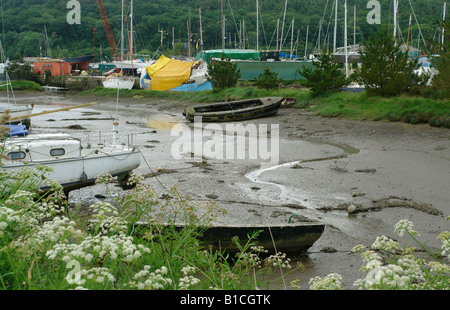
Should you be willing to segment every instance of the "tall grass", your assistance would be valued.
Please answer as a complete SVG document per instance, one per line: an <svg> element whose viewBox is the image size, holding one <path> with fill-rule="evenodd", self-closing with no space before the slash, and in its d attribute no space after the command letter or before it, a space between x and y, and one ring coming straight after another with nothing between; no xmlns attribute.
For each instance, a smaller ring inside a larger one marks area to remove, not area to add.
<svg viewBox="0 0 450 310"><path fill-rule="evenodd" d="M337 117L342 117L362 120L383 121L395 122L399 121L412 124L427 123L434 126L450 127L450 100L438 100L429 98L410 96L405 96L386 98L387 97L369 96L364 92L358 93L342 92L340 93L318 97L310 102L310 110L322 116Z"/></svg>

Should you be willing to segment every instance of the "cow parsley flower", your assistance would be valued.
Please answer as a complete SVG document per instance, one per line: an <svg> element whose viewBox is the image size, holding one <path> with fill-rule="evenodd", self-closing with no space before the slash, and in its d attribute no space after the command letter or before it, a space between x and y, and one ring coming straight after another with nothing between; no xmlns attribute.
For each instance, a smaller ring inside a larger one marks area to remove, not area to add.
<svg viewBox="0 0 450 310"><path fill-rule="evenodd" d="M399 236L403 236L405 232L409 232L412 230L413 224L411 221L404 219L400 221L393 227L395 228L394 230Z"/></svg>
<svg viewBox="0 0 450 310"><path fill-rule="evenodd" d="M331 273L323 278L319 277L311 278L309 281L311 290L341 290L344 288L343 287L340 281L342 280L342 276L336 273Z"/></svg>

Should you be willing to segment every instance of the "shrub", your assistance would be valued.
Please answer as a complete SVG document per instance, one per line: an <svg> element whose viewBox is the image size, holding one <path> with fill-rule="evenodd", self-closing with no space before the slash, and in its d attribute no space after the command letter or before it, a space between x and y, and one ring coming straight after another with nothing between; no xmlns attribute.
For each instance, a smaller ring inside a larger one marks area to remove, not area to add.
<svg viewBox="0 0 450 310"><path fill-rule="evenodd" d="M273 89L277 89L282 81L282 79L278 79L278 74L274 72L273 72L268 68L264 68L264 73L260 74L256 79L255 77L255 85L260 88L263 88L269 90Z"/></svg>
<svg viewBox="0 0 450 310"><path fill-rule="evenodd" d="M33 78L34 74L30 65L28 64L20 64L16 62L14 62L9 65L8 64L7 70L11 78L17 80L30 80Z"/></svg>
<svg viewBox="0 0 450 310"><path fill-rule="evenodd" d="M230 61L230 59L226 59L223 53L220 60L214 60L208 64L208 75L207 79L211 82L214 90L218 90L233 87L236 85L238 80L240 76L240 71L237 67L237 64Z"/></svg>
<svg viewBox="0 0 450 310"><path fill-rule="evenodd" d="M444 27L444 31L445 35L444 44L439 44L435 45L435 49L432 54L439 55L438 57L433 57L432 61L435 67L438 72L437 76L434 77L430 88L433 96L439 98L443 98L450 99L450 48L449 44L450 36L450 20L448 19L441 25Z"/></svg>
<svg viewBox="0 0 450 310"><path fill-rule="evenodd" d="M364 49L361 54L361 59L362 65L356 72L358 82L364 85L367 93L373 95L379 95L387 97L401 95L399 94L410 92L426 82L426 77L419 77L414 71L418 67L417 60L411 62L408 58L408 54L401 51L398 45L392 40L392 36L388 33L387 29L383 28L375 35L370 37L368 41L364 44Z"/></svg>
<svg viewBox="0 0 450 310"><path fill-rule="evenodd" d="M344 86L348 85L350 81L345 75L341 69L342 65L334 61L333 55L328 53L323 53L318 56L318 61L314 62L313 63L314 68L303 67L299 72L307 81L302 82L303 85L310 88L314 96L316 96L328 92L338 92Z"/></svg>

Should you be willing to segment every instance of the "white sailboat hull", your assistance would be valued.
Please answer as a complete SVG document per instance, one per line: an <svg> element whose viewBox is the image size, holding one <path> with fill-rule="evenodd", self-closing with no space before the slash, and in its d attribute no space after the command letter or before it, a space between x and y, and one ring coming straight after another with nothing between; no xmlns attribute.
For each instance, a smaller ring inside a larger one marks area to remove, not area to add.
<svg viewBox="0 0 450 310"><path fill-rule="evenodd" d="M94 145L89 143L85 146L81 146L81 140L62 134L36 135L21 138L11 138L6 141L4 155L10 158L7 160L3 160L3 165L1 168L10 173L15 174L25 167L35 169L38 165L49 167L52 171L46 172L45 176L49 179L52 179L61 184L66 192L78 188L94 184L96 176L106 173L115 176L126 176L133 170L140 166L141 160L141 155L138 149L124 144L105 144ZM36 183L42 189L47 189L50 185L44 182L43 184ZM29 180L32 182L43 182L38 176L36 180Z"/></svg>
<svg viewBox="0 0 450 310"><path fill-rule="evenodd" d="M103 86L106 88L111 88L118 89L116 88L123 89L127 89L131 90L134 86L135 80L134 78L114 77L110 77L103 81Z"/></svg>
<svg viewBox="0 0 450 310"><path fill-rule="evenodd" d="M155 61L148 62L144 62L140 60L134 60L132 61L126 60L122 61L115 61L114 64L115 64L117 68L123 69L127 69L129 70L134 69L138 69L145 68L150 65L152 65Z"/></svg>
<svg viewBox="0 0 450 310"><path fill-rule="evenodd" d="M16 171L24 167L28 167L32 168L37 165L41 165L50 167L54 171L48 172L47 177L56 181L67 191L91 185L95 182L95 177L103 173L108 173L114 176L124 175L139 167L141 161L140 154L137 150L132 150L110 154L99 154L94 156L73 158L57 160L28 163L19 163L5 164L2 168L9 172ZM44 190L48 188L48 184L43 184L40 188Z"/></svg>

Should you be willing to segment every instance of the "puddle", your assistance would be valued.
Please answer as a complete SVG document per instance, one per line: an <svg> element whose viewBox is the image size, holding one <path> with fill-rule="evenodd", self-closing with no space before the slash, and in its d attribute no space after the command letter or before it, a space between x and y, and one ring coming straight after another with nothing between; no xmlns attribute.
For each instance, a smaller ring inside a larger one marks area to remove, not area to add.
<svg viewBox="0 0 450 310"><path fill-rule="evenodd" d="M158 117L152 117L148 119L146 126L153 129L167 131L171 131L175 125L182 124L182 123L179 119L175 118L165 117L162 118Z"/></svg>

